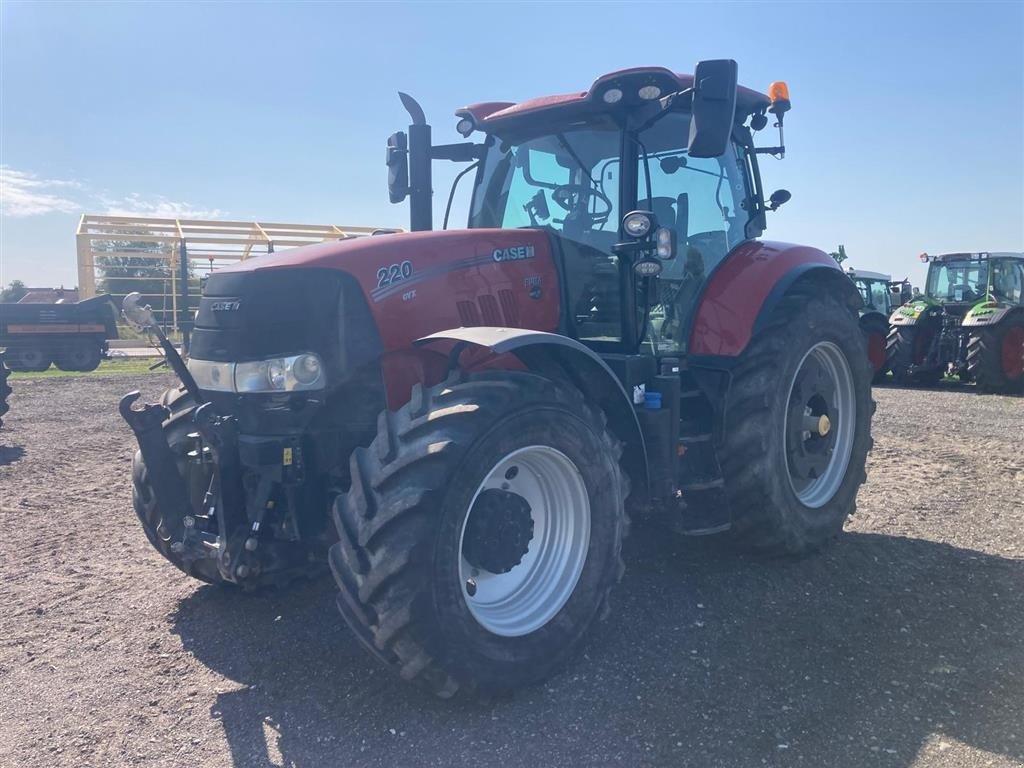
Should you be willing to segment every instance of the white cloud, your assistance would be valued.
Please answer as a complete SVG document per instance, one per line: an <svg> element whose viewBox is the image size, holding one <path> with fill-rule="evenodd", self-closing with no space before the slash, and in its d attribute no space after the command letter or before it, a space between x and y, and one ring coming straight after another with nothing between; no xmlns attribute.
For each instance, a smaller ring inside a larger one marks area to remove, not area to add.
<svg viewBox="0 0 1024 768"><path fill-rule="evenodd" d="M162 196L144 196L137 193L133 193L119 200L103 197L99 199L105 215L118 216L141 216L161 218L194 219L215 219L225 216L227 212L216 208L201 208L186 202L174 201Z"/></svg>
<svg viewBox="0 0 1024 768"><path fill-rule="evenodd" d="M71 190L82 190L82 185L76 181L39 178L35 173L14 170L8 166L0 166L0 211L3 215L11 217L27 217L57 212L62 213L75 213L82 210L82 205L67 194Z"/></svg>
<svg viewBox="0 0 1024 768"><path fill-rule="evenodd" d="M191 219L214 219L226 216L227 212L221 209L198 206L187 202L171 200L161 195L145 195L135 192L120 199L91 189L80 181L41 178L33 172L16 170L5 165L0 167L0 212L5 217L22 218L52 213L99 213L107 215Z"/></svg>

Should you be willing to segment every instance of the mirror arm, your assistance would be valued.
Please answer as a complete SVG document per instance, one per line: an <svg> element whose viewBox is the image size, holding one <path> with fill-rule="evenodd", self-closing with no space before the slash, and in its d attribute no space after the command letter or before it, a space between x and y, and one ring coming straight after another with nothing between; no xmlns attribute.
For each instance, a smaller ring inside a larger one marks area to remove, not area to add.
<svg viewBox="0 0 1024 768"><path fill-rule="evenodd" d="M470 162L474 160L482 159L484 152L484 143L455 143L453 144L432 145L430 152L431 159L440 160L449 160L455 162Z"/></svg>

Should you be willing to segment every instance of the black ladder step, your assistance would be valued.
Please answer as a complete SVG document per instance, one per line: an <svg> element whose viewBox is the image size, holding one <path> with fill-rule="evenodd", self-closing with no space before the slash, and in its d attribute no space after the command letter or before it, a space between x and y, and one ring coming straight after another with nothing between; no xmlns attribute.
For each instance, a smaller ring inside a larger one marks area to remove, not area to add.
<svg viewBox="0 0 1024 768"><path fill-rule="evenodd" d="M702 434L680 436L679 443L685 445L708 442L712 439L712 433L700 433Z"/></svg>
<svg viewBox="0 0 1024 768"><path fill-rule="evenodd" d="M715 479L704 480L683 484L680 488L681 491L688 492L702 491L716 488L720 488L724 486L724 478L717 478Z"/></svg>

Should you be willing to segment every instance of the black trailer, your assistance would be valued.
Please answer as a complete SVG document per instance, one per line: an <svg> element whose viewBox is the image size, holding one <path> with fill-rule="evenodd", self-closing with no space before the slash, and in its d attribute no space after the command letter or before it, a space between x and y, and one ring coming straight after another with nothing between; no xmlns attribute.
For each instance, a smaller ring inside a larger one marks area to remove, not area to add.
<svg viewBox="0 0 1024 768"><path fill-rule="evenodd" d="M0 348L6 349L4 357L8 367L15 371L44 371L53 363L65 371L93 371L107 355L107 340L118 338L116 323L117 309L109 296L102 295L76 303L60 304L25 303L0 303Z"/></svg>

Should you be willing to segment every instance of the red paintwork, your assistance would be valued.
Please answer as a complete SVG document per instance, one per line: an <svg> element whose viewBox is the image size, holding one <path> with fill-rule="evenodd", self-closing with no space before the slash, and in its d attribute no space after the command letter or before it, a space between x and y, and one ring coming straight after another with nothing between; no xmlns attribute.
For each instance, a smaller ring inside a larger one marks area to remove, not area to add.
<svg viewBox="0 0 1024 768"><path fill-rule="evenodd" d="M1017 379L1024 375L1024 328L1018 327L1010 327L1003 338L1001 353L1001 361L1004 373L1009 379Z"/></svg>
<svg viewBox="0 0 1024 768"><path fill-rule="evenodd" d="M689 344L690 354L726 356L737 356L744 350L751 337L758 314L768 294L785 273L797 266L812 263L842 271L835 260L822 251L814 248L775 242L750 241L741 245L729 254L712 276L694 318Z"/></svg>
<svg viewBox="0 0 1024 768"><path fill-rule="evenodd" d="M667 69L659 67L637 67L612 72L597 78L588 90L572 93L535 98L518 103L498 102L486 102L470 105L457 111L458 116L471 115L484 130L496 128L505 120L556 108L569 108L578 107L587 103L600 84L607 80L632 76L649 76L672 81L680 90L693 86L693 75L674 73ZM770 102L766 95L742 86L737 86L737 111L746 114L768 106Z"/></svg>
<svg viewBox="0 0 1024 768"><path fill-rule="evenodd" d="M238 272L304 267L332 269L347 272L358 280L380 334L383 348L382 365L390 406L397 407L406 401L413 382L432 384L442 379L447 367L445 344L432 345L432 350L412 348L414 340L436 332L468 325L512 326L551 332L558 329L560 306L557 274L548 238L543 232L531 230L474 229L454 231L413 232L354 238L298 248L236 263L225 270ZM409 260L414 268L408 280L394 282L394 291L380 295L377 270ZM516 246L534 246L533 258L499 262L492 260L493 251ZM495 366L493 355L463 358L476 367ZM467 322L459 312L458 303L475 308L477 322ZM530 298L530 281L540 280L541 296L537 299ZM508 298L513 301L519 318L505 313ZM509 368L508 361L497 364Z"/></svg>

